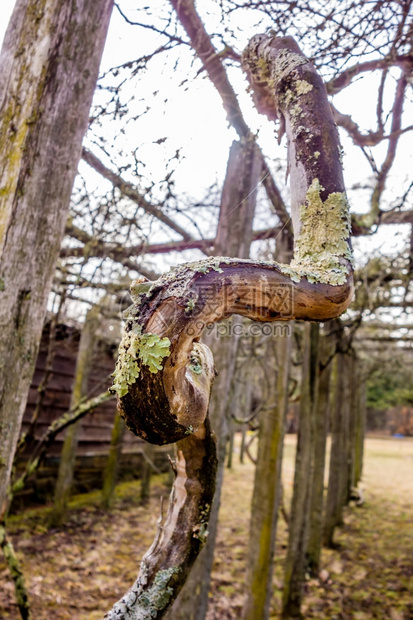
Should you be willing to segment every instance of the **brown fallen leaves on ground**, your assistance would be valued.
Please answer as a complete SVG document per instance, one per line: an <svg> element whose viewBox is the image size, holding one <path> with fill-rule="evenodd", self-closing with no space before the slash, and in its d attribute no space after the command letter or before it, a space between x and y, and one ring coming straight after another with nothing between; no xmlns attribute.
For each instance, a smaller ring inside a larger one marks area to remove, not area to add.
<svg viewBox="0 0 413 620"><path fill-rule="evenodd" d="M65 527L47 530L48 508L33 509L10 519L9 533L23 564L34 620L88 620L101 619L105 612L136 578L141 557L152 541L160 511L160 495L167 499L168 491L166 476L154 478L149 507L139 506L139 482L124 483L118 487L115 508L109 513L100 508L98 491L74 498ZM304 618L350 620L376 618L388 620L408 620L413 617L413 449L413 440L368 439L366 447L365 474L363 478L366 502L362 507L351 506L346 510L344 527L337 534L338 549L323 551L322 570L318 579L308 579L303 610ZM234 468L226 473L208 620L238 619L243 601L249 514L254 468L251 463L239 464L235 454ZM276 618L280 609L283 565L287 533L284 521L279 518L274 578L274 593L271 617ZM17 620L19 616L14 600L13 586L3 559L0 557L0 618ZM289 435L286 442L283 476L287 506L291 496L295 439Z"/></svg>

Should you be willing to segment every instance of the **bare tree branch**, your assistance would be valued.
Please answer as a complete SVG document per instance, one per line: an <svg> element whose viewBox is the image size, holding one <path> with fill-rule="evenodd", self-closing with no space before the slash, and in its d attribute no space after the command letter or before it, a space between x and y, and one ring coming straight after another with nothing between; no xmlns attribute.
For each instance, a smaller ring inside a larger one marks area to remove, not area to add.
<svg viewBox="0 0 413 620"><path fill-rule="evenodd" d="M127 182L120 176L108 169L95 155L83 148L82 153L82 159L101 175L111 182L114 186L118 188L122 194L133 201L147 213L155 217L180 235L186 240L192 239L191 235L168 216L162 212L160 208L148 202L131 183Z"/></svg>
<svg viewBox="0 0 413 620"><path fill-rule="evenodd" d="M109 258L121 264L129 269L136 271L150 280L156 279L159 275L154 272L143 265L130 258L132 256L138 256L142 253L143 245L127 247L119 243L109 243L90 235L70 222L66 226L66 234L84 243L83 247L61 247L60 252L60 258L77 257L86 257Z"/></svg>
<svg viewBox="0 0 413 620"><path fill-rule="evenodd" d="M237 132L240 138L253 138L250 130L244 119L236 94L228 78L227 73L220 54L215 49L202 21L199 16L192 0L170 0L182 25L188 34L193 48L202 62L211 81L220 95L229 122ZM285 226L291 236L292 230L288 212L262 153L257 144L262 161L263 173L263 183L269 199L272 204L277 215Z"/></svg>
<svg viewBox="0 0 413 620"><path fill-rule="evenodd" d="M331 105L335 122L346 130L355 144L362 147L369 146L374 146L385 140L396 140L403 134L409 131L413 130L413 124L403 129L399 127L398 129L392 130L390 134L385 135L381 128L374 132L368 132L367 134L363 134L360 130L357 124L350 115L346 115L338 111L332 103Z"/></svg>
<svg viewBox="0 0 413 620"><path fill-rule="evenodd" d="M365 72L374 71L380 69L386 69L393 66L397 66L407 73L412 72L413 70L413 56L409 54L373 60L362 63L358 63L348 68L325 84L328 94L332 95L338 93L349 85L355 77Z"/></svg>

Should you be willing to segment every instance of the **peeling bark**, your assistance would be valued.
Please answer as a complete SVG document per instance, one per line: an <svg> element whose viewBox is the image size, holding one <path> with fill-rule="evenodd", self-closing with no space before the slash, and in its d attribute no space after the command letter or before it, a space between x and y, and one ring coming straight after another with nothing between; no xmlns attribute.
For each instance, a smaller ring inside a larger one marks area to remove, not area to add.
<svg viewBox="0 0 413 620"><path fill-rule="evenodd" d="M278 39L270 35L257 35L250 43L244 55L244 62L261 106L263 92L270 111L282 117L286 128L292 191L292 216L295 235L294 265L286 266L271 262L216 257L181 266L164 275L149 287L134 289L134 303L127 318L116 372L119 401L118 408L130 430L152 443L160 445L178 441L180 446L176 478L172 493L167 521L153 547L143 560L140 576L130 592L108 613L107 618L160 618L177 595L201 546L199 537L193 534L206 528L213 493L215 466L215 450L207 416L214 366L210 350L198 341L206 326L235 314L261 321L298 319L319 321L336 317L348 307L353 291L349 244L350 226L340 160L340 145L324 87L314 68L290 38ZM165 596L158 600L160 588Z"/></svg>

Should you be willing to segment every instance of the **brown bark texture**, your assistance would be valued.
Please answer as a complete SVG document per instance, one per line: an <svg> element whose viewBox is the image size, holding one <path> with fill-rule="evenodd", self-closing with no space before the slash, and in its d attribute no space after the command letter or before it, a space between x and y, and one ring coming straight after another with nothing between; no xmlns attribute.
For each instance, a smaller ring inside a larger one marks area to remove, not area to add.
<svg viewBox="0 0 413 620"><path fill-rule="evenodd" d="M12 463L42 330L47 301L67 217L71 191L81 153L81 142L87 127L89 111L114 0L90 2L83 0L63 2L59 0L18 0L5 37L0 60L0 311L1 342L0 349L0 508L4 502Z"/></svg>
<svg viewBox="0 0 413 620"><path fill-rule="evenodd" d="M157 540L142 562L141 573L132 589L108 614L108 618L133 618L149 609L153 617L161 617L178 593L201 546L212 500L216 462L214 445L207 416L214 366L211 352L200 340L204 328L233 314L261 321L298 319L319 321L338 316L348 307L352 296L352 274L349 245L350 225L341 167L338 137L322 81L292 39L260 34L253 38L244 54L244 64L261 108L282 118L287 136L292 195L292 215L295 237L293 264L286 266L271 262L215 257L177 267L157 280L150 288L133 288L134 303L126 320L115 376L115 386L119 399L119 411L132 431L152 443L160 445L178 441L177 476L172 493L168 518ZM262 105L264 91L266 107Z"/></svg>

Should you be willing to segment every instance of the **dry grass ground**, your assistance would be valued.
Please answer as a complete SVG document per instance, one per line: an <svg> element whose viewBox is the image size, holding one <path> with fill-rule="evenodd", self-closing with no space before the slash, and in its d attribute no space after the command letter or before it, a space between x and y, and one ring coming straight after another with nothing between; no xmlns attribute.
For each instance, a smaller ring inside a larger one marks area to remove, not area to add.
<svg viewBox="0 0 413 620"><path fill-rule="evenodd" d="M11 519L9 531L24 568L31 600L34 620L88 620L101 619L105 611L135 579L141 557L151 542L159 513L159 495L168 495L164 478L155 478L149 508L144 508L138 505L139 483L126 483L119 486L115 506L111 513L106 513L99 507L99 493L73 498L67 524L62 529L47 530L47 509L32 510ZM366 502L361 508L350 507L346 510L344 527L338 532L336 550L324 550L322 559L323 567L322 578L307 581L304 608L304 618L351 620L375 618L386 620L412 620L413 613L413 440L368 439L366 444L365 470L363 480ZM238 619L243 599L250 503L254 471L253 465L248 462L241 466L235 457L233 470L226 472L218 542L214 569L209 620ZM276 618L279 611L287 530L284 522L280 518L277 541L272 618ZM0 619L19 619L7 569L0 557ZM288 436L286 442L283 477L287 504L291 496L295 442L294 437Z"/></svg>

